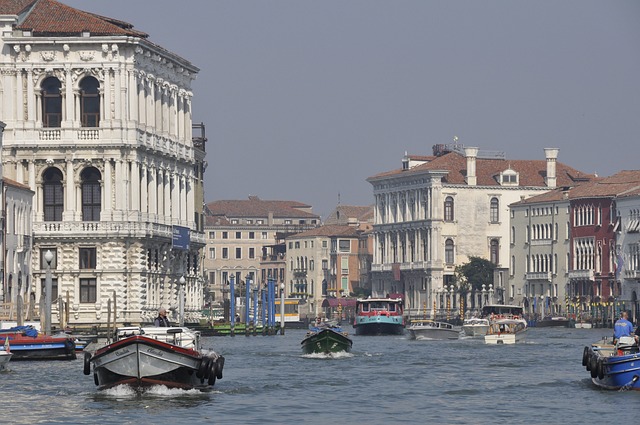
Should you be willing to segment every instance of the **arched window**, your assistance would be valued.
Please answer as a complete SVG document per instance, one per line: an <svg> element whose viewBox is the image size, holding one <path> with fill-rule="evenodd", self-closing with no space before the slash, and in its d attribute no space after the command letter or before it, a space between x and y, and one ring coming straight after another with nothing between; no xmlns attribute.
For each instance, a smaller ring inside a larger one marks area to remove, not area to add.
<svg viewBox="0 0 640 425"><path fill-rule="evenodd" d="M449 238L449 239L446 240L445 245L445 264L450 265L454 264L454 244L453 240Z"/></svg>
<svg viewBox="0 0 640 425"><path fill-rule="evenodd" d="M82 171L81 175L82 209L82 221L100 221L101 203L101 187L100 180L101 176L99 171L93 167L89 167Z"/></svg>
<svg viewBox="0 0 640 425"><path fill-rule="evenodd" d="M454 219L454 202L453 197L449 196L445 199L444 206L444 220L447 221L453 221Z"/></svg>
<svg viewBox="0 0 640 425"><path fill-rule="evenodd" d="M48 168L43 175L44 221L62 221L63 203L63 190L62 179L63 177L61 171L56 168Z"/></svg>
<svg viewBox="0 0 640 425"><path fill-rule="evenodd" d="M490 242L490 261L494 264L499 264L499 241L496 239L492 239Z"/></svg>
<svg viewBox="0 0 640 425"><path fill-rule="evenodd" d="M41 84L43 123L43 127L50 127L59 128L61 124L62 114L62 106L61 83L56 77L48 77Z"/></svg>
<svg viewBox="0 0 640 425"><path fill-rule="evenodd" d="M99 127L100 113L99 82L93 77L85 77L80 83L79 87L80 91L81 127Z"/></svg>
<svg viewBox="0 0 640 425"><path fill-rule="evenodd" d="M493 223L498 223L499 221L499 202L497 198L493 197L490 202L490 221Z"/></svg>

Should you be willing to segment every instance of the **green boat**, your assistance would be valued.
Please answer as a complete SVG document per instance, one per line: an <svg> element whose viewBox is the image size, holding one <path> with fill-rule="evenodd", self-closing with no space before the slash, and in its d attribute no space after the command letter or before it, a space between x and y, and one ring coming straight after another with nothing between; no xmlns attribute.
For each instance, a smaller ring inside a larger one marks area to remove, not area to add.
<svg viewBox="0 0 640 425"><path fill-rule="evenodd" d="M339 326L325 325L311 328L307 333L301 344L302 350L304 354L312 354L317 353L322 354L326 354L342 352L350 352L352 345L352 341L344 331Z"/></svg>

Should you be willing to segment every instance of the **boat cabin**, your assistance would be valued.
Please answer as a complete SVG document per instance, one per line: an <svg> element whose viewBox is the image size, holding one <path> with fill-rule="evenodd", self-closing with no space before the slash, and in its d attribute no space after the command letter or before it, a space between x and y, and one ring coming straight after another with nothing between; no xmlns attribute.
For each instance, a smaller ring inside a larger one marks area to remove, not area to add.
<svg viewBox="0 0 640 425"><path fill-rule="evenodd" d="M482 317L487 318L491 316L512 317L523 317L523 307L514 305L485 305L482 309Z"/></svg>
<svg viewBox="0 0 640 425"><path fill-rule="evenodd" d="M368 299L358 299L356 302L356 314L365 316L370 315L378 315L401 316L403 303L402 299L374 299L370 298Z"/></svg>

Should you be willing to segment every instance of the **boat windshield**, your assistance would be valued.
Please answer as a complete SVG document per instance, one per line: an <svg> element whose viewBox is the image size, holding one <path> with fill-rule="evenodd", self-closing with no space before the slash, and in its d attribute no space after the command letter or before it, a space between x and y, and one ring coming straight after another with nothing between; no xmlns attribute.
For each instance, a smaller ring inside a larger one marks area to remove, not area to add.
<svg viewBox="0 0 640 425"><path fill-rule="evenodd" d="M361 311L365 312L372 311L383 311L396 312L396 304L382 301L373 301L375 302L365 303L361 304Z"/></svg>

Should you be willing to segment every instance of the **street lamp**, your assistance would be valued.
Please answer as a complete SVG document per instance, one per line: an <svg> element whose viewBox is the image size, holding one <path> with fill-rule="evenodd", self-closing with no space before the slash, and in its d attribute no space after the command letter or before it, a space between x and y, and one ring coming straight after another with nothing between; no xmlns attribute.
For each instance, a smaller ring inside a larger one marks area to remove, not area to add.
<svg viewBox="0 0 640 425"><path fill-rule="evenodd" d="M280 318L281 322L280 327L281 331L281 335L284 335L285 327L285 284L281 282L280 287L281 294L280 307Z"/></svg>
<svg viewBox="0 0 640 425"><path fill-rule="evenodd" d="M52 297L52 284L51 263L54 257L53 253L48 249L44 255L44 259L47 265L46 271L45 288L45 335L51 335L51 319Z"/></svg>
<svg viewBox="0 0 640 425"><path fill-rule="evenodd" d="M179 280L179 326L183 327L184 325L184 312L185 308L184 303L184 289L186 280L185 279L184 275L182 275Z"/></svg>

